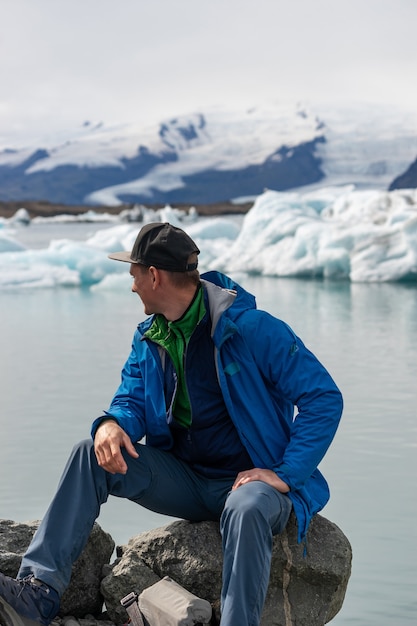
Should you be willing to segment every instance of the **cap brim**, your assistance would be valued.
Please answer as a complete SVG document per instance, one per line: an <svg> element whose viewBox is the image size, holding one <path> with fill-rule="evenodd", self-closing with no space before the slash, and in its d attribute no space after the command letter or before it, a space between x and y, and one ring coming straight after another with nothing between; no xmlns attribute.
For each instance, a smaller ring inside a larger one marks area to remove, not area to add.
<svg viewBox="0 0 417 626"><path fill-rule="evenodd" d="M114 260L121 261L129 263L137 263L132 259L131 258L131 252L125 251L120 251L122 252L117 252L109 254L108 253L108 258Z"/></svg>

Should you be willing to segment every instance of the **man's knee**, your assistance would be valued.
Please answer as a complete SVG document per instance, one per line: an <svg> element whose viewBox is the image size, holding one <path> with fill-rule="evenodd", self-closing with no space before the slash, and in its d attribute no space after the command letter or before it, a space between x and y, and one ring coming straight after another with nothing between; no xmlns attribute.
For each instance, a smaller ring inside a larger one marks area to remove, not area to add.
<svg viewBox="0 0 417 626"><path fill-rule="evenodd" d="M268 524L274 533L282 531L288 519L291 508L291 502L287 496L279 493L276 489L261 481L253 481L239 487L235 490L231 491L226 500L221 521L222 527L232 520L242 523L246 523Z"/></svg>
<svg viewBox="0 0 417 626"><path fill-rule="evenodd" d="M91 471L95 471L98 467L96 456L94 450L94 442L89 438L80 441L74 445L67 463L67 468L71 467L74 470L83 471L83 469L87 468Z"/></svg>
<svg viewBox="0 0 417 626"><path fill-rule="evenodd" d="M92 451L94 454L94 444L91 438L89 438L80 441L74 445L71 453L70 457L82 457L84 456L91 457Z"/></svg>
<svg viewBox="0 0 417 626"><path fill-rule="evenodd" d="M241 486L230 492L226 500L222 516L223 520L231 517L240 519L262 517L265 509L263 500L265 497L263 494L264 490L260 482L256 481Z"/></svg>

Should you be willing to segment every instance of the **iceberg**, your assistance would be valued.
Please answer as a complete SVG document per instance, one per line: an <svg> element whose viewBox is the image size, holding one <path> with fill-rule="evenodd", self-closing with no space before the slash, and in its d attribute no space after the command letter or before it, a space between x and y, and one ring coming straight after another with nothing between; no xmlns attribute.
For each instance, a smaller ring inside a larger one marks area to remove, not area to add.
<svg viewBox="0 0 417 626"><path fill-rule="evenodd" d="M342 188L329 188L307 193L284 193L268 191L258 198L243 222L240 232L233 244L215 262L216 268L226 272L243 271L249 273L280 277L294 277L346 279L356 282L417 280L417 190L399 190L394 192L372 191L357 191L352 187Z"/></svg>
<svg viewBox="0 0 417 626"><path fill-rule="evenodd" d="M378 190L357 190L352 186L323 188L303 193L266 191L256 198L253 206L245 216L200 217L187 220L179 210L168 206L158 211L144 210L141 224L156 221L168 221L186 230L200 248L199 267L201 272L214 269L237 276L253 274L269 276L359 282L417 281L417 190L382 191ZM19 229L3 224L0 230L0 288L81 287L110 290L125 289L128 282L125 264L112 262L106 257L109 252L132 248L140 223L127 223L121 219L90 231L84 241L69 239L51 239L47 248L37 249L28 247L19 242ZM61 232L70 227L56 220Z"/></svg>

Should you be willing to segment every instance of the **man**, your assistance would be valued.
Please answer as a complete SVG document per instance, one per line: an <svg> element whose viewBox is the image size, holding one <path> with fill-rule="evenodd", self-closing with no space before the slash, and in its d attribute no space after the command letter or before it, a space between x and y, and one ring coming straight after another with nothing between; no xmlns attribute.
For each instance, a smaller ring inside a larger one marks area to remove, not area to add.
<svg viewBox="0 0 417 626"><path fill-rule="evenodd" d="M299 542L305 538L311 517L325 505L329 496L327 483L317 468L333 438L343 410L341 394L327 371L285 323L256 308L254 297L226 276L212 271L200 277L197 268L198 247L185 232L167 223L151 223L141 228L132 251L110 254L110 258L130 263L132 291L140 296L148 319L139 325L134 336L131 353L123 369L121 383L107 412L93 423L91 439L76 445L65 469L56 494L22 561L17 580L0 576L0 598L20 614L47 626L59 610L59 599L70 581L71 567L85 545L94 522L109 495L125 497L153 511L190 520L220 520L224 558L221 606L221 626L258 626L268 585L273 535L283 532L292 509L297 517Z"/></svg>

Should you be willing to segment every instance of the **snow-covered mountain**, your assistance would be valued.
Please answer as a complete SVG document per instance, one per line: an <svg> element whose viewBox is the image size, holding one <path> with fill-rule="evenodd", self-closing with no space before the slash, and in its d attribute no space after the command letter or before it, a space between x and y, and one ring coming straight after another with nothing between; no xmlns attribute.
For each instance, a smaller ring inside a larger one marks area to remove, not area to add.
<svg viewBox="0 0 417 626"><path fill-rule="evenodd" d="M358 188L385 189L408 168L417 156L417 115L374 107L324 108L313 110L301 106L289 107L273 105L241 111L210 109L203 113L193 113L162 121L159 125L144 128L139 124L128 124L112 127L86 122L80 129L47 139L40 137L34 146L0 146L0 200L40 199L67 204L97 204L116 205L122 202L159 203L207 203L258 195L267 188L279 191L320 186L353 184Z"/></svg>

